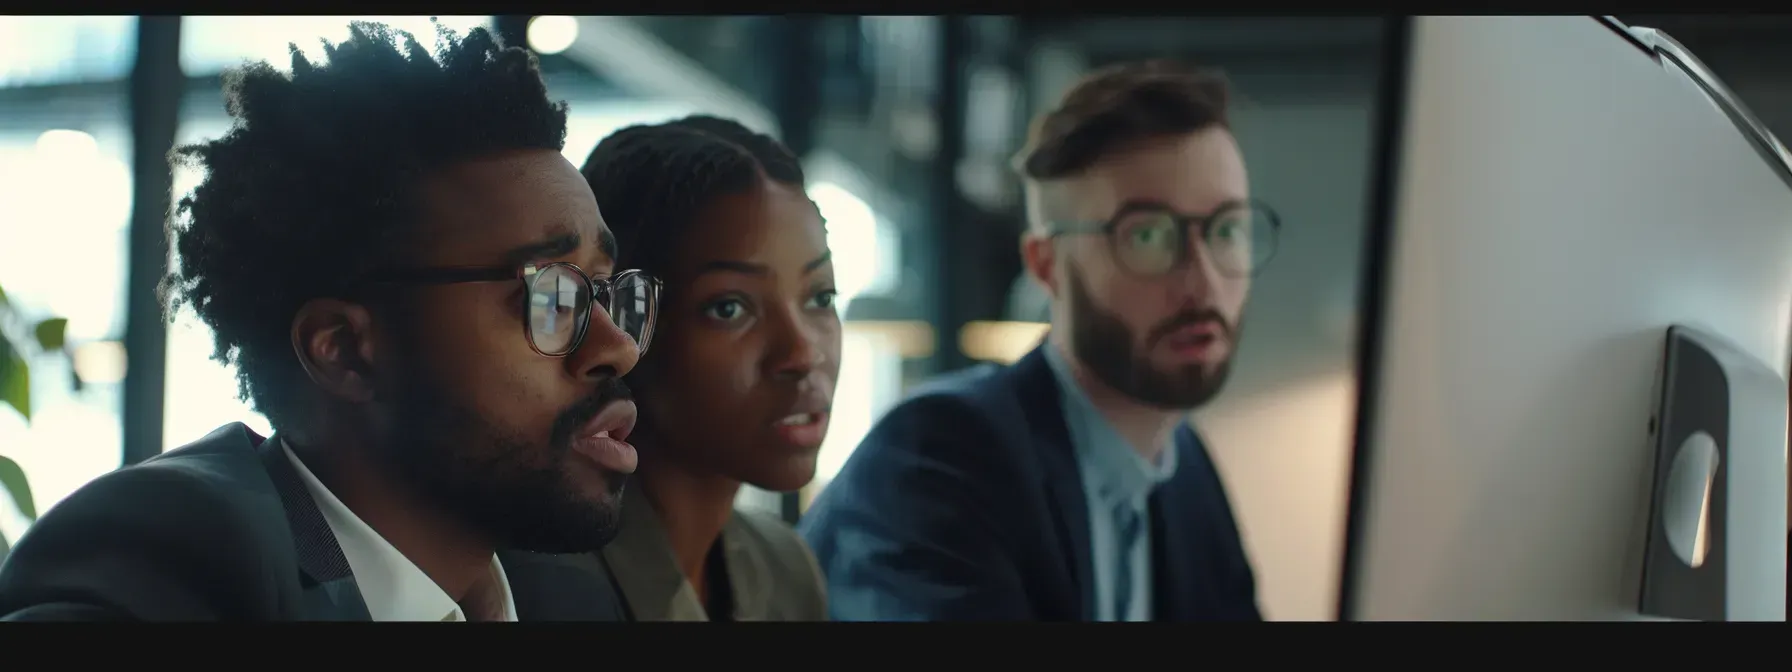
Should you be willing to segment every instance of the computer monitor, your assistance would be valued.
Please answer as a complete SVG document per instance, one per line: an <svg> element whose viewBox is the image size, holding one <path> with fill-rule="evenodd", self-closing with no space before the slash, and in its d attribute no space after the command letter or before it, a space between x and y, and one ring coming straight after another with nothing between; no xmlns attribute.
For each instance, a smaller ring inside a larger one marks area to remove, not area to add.
<svg viewBox="0 0 1792 672"><path fill-rule="evenodd" d="M1715 380L1731 387L1689 401L1721 407L1711 431L1728 437L1727 453L1711 467L1721 491L1692 510L1727 530L1727 546L1708 557L1724 582L1717 619L1784 620L1786 537L1785 383L1792 298L1792 178L1781 148L1695 59L1669 41L1602 16L1400 18L1394 42L1406 49L1385 93L1380 184L1371 198L1383 224L1367 290L1361 404L1339 610L1347 620L1628 620L1646 618L1638 567L1646 547L1665 538L1651 496L1666 475L1657 451L1679 411L1662 414L1662 370L1687 367L1686 338L1702 338L1733 360Z"/></svg>

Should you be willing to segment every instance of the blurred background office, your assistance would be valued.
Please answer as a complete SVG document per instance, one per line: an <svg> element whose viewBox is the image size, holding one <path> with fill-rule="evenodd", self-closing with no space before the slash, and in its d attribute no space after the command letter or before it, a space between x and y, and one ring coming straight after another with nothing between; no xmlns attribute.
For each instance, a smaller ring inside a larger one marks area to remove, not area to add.
<svg viewBox="0 0 1792 672"><path fill-rule="evenodd" d="M828 220L846 324L842 371L818 479L799 495L744 492L742 505L769 508L794 521L879 416L919 380L981 362L1013 360L1044 334L1045 300L1023 277L1016 244L1024 214L1008 160L1024 139L1027 122L1089 68L1117 61L1169 56L1225 70L1237 90L1235 124L1257 194L1282 213L1283 231L1276 257L1256 281L1236 369L1226 392L1196 418L1226 478L1258 575L1263 610L1272 620L1333 618L1355 406L1356 331L1382 36L1373 19L755 16L679 17L443 16L439 22L459 31L482 25L540 54L551 96L571 103L566 158L579 165L599 139L622 127L700 112L727 116L779 137L805 159L812 195ZM247 58L288 65L288 43L319 53L319 38L342 39L350 17L90 17L0 17L0 256L1 324L17 352L0 352L0 454L20 467L40 513L97 475L186 443L227 422L241 421L266 434L267 422L238 399L233 371L212 360L211 334L187 311L163 320L154 287L170 257L161 230L168 194L185 194L200 175L165 167L169 146L220 135L228 129L219 74ZM1782 136L1792 127L1792 21L1778 17L1623 17L1668 31L1705 60ZM17 540L33 513L0 497L0 536ZM411 31L428 44L434 32L429 16L364 17ZM35 324L66 317L61 339L37 345ZM0 460L0 478L18 481Z"/></svg>

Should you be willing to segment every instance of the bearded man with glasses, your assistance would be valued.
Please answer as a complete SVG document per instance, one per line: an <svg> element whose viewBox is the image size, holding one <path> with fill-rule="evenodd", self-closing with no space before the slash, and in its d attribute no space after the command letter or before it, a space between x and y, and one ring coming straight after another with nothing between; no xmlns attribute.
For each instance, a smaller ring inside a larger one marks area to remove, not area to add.
<svg viewBox="0 0 1792 672"><path fill-rule="evenodd" d="M290 74L256 63L227 77L228 108L237 123L224 137L177 150L208 175L179 205L170 233L179 262L164 286L175 308L191 307L215 334L217 358L236 367L243 392L276 430L267 439L234 422L191 444L99 478L62 502L28 530L0 571L0 617L7 620L262 621L346 620L409 621L622 620L614 589L579 562L615 536L623 481L637 462L628 440L637 411L622 380L651 341L659 282L615 266L618 252L586 180L562 154L568 108L549 100L533 55L501 46L482 28L460 38L442 30L436 55L405 33L356 22L347 41L325 46L326 60L313 62L295 47Z"/></svg>
<svg viewBox="0 0 1792 672"><path fill-rule="evenodd" d="M1052 329L1048 341L1010 367L975 369L925 387L879 422L806 515L801 528L825 571L833 617L843 620L1004 620L1115 621L1259 620L1253 577L1221 479L1186 416L1220 391L1236 346L1251 279L1273 255L1280 223L1271 207L1252 198L1240 151L1227 123L1227 85L1218 75L1165 62L1120 65L1090 74L1035 124L1029 145L1017 160L1028 195L1029 226L1020 245L1028 274L1051 296Z"/></svg>

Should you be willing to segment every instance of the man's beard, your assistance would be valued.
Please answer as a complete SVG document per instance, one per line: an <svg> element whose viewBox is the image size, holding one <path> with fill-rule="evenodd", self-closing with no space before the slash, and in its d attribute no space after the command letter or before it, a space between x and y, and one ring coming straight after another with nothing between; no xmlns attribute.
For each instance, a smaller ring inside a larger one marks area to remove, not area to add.
<svg viewBox="0 0 1792 672"><path fill-rule="evenodd" d="M626 475L605 472L606 497L597 502L584 494L569 469L571 434L613 401L630 399L629 389L618 379L607 380L595 393L559 414L548 436L535 437L494 423L440 393L445 387L433 382L419 363L409 362L394 400L394 435L384 439L381 462L425 500L492 538L499 547L543 553L579 553L597 551L614 538L619 526L619 506Z"/></svg>
<svg viewBox="0 0 1792 672"><path fill-rule="evenodd" d="M1213 309L1185 310L1154 326L1143 340L1144 352L1135 352L1133 334L1119 317L1098 307L1073 266L1068 266L1069 306L1072 322L1071 346L1075 356L1095 377L1110 387L1141 403L1164 409L1191 410L1205 404L1221 389L1229 373L1231 353L1208 372L1201 363L1186 364L1167 372L1158 370L1144 353L1157 341L1180 327L1212 321L1220 326L1224 338L1235 347L1238 330Z"/></svg>

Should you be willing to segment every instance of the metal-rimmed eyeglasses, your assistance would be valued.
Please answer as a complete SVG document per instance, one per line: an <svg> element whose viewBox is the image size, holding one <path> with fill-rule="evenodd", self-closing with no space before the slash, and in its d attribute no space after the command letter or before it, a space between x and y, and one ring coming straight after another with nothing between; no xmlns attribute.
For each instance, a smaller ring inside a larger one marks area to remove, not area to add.
<svg viewBox="0 0 1792 672"><path fill-rule="evenodd" d="M604 278L593 278L571 262L526 263L518 267L454 267L413 269L377 274L366 279L371 283L426 284L521 281L526 289L523 326L528 344L539 354L550 357L562 357L576 350L589 330L593 303L603 306L609 319L635 342L639 352L644 354L649 346L655 324L661 284L659 280L639 271L630 270Z"/></svg>
<svg viewBox="0 0 1792 672"><path fill-rule="evenodd" d="M1236 278L1251 277L1274 256L1280 225L1279 216L1266 203L1248 199L1226 203L1207 215L1183 215L1162 204L1148 203L1128 203L1105 223L1054 223L1047 232L1050 236L1096 234L1105 236L1114 259L1127 272L1142 276L1163 275L1188 263L1197 249L1205 250L1208 259L1221 274ZM1199 237L1189 235L1198 228ZM1198 247L1192 243L1197 240L1203 244Z"/></svg>

